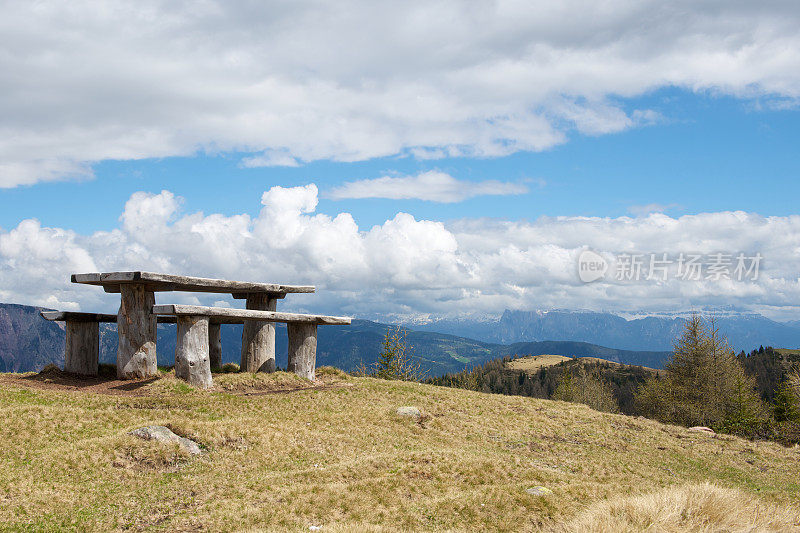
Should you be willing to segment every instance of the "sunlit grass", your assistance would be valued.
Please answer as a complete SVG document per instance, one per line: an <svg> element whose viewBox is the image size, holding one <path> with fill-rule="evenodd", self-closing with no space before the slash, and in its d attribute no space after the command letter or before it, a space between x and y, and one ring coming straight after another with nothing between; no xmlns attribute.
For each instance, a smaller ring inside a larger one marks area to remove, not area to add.
<svg viewBox="0 0 800 533"><path fill-rule="evenodd" d="M0 462L0 528L42 530L194 529L227 530L247 529L304 530L319 524L326 530L390 530L417 529L526 531L573 519L594 502L707 480L781 506L800 502L800 452L771 443L750 442L729 436L713 437L645 420L596 412L579 405L518 397L503 396L403 382L349 377L333 369L317 369L323 384L316 386L291 374L214 374L215 391L195 390L167 373L132 396L88 394L80 391L43 390L7 383L0 376ZM167 425L179 434L196 440L206 451L199 457L189 457L177 447L144 442L127 434L133 428L153 424ZM426 416L419 422L395 416L397 406L416 405ZM531 496L525 489L539 485L552 489L551 496Z"/></svg>
<svg viewBox="0 0 800 533"><path fill-rule="evenodd" d="M541 368L555 365L563 362L572 360L572 358L567 356L559 355L544 354L542 355L528 356L515 358L506 364L507 368L513 370L526 371L524 372L534 373Z"/></svg>

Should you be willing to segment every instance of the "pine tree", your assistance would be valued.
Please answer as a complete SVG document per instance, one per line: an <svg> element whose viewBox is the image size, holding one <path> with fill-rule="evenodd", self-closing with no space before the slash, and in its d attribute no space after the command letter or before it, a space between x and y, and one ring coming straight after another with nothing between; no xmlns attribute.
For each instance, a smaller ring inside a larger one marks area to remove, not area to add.
<svg viewBox="0 0 800 533"><path fill-rule="evenodd" d="M373 370L369 375L383 379L413 381L420 381L425 377L425 373L422 369L420 364L413 355L413 348L408 343L407 339L408 331L401 328L391 328L387 329L377 361L373 364Z"/></svg>
<svg viewBox="0 0 800 533"><path fill-rule="evenodd" d="M637 407L644 415L666 422L691 426L696 425L709 426L719 430L749 436L755 435L766 422L766 411L756 391L755 379L747 374L713 320L706 326L698 315L694 315L686 324L683 334L677 339L672 359L666 364L663 378L650 380L638 390L635 399Z"/></svg>
<svg viewBox="0 0 800 533"><path fill-rule="evenodd" d="M575 401L575 393L573 385L572 374L571 370L566 370L562 375L553 394L552 399L562 401L572 402Z"/></svg>
<svg viewBox="0 0 800 533"><path fill-rule="evenodd" d="M725 406L725 412L722 420L714 425L718 431L745 436L754 436L766 429L767 418L764 407L755 390L755 379L742 372L733 375L729 393L730 397Z"/></svg>
<svg viewBox="0 0 800 533"><path fill-rule="evenodd" d="M668 401L671 405L661 405L662 410L666 410L667 419L672 422L702 425L707 425L706 417L703 412L705 403L703 399L705 386L709 377L710 370L707 355L707 347L708 333L699 316L694 314L685 327L683 335L676 340L673 358L664 366L668 379L661 382L667 389L664 394L662 400Z"/></svg>
<svg viewBox="0 0 800 533"><path fill-rule="evenodd" d="M619 413L619 405L614 396L611 386L607 383L595 372L588 372L584 364L580 364L575 374L568 370L563 373L552 398L557 400L581 403L600 411Z"/></svg>
<svg viewBox="0 0 800 533"><path fill-rule="evenodd" d="M775 438L786 445L800 443L800 372L796 370L788 374L787 378L776 391L775 398L775 402L773 406L773 414L775 421Z"/></svg>
<svg viewBox="0 0 800 533"><path fill-rule="evenodd" d="M788 422L800 422L800 400L790 382L787 379L775 392L775 398L773 406L773 414L774 418L777 423Z"/></svg>

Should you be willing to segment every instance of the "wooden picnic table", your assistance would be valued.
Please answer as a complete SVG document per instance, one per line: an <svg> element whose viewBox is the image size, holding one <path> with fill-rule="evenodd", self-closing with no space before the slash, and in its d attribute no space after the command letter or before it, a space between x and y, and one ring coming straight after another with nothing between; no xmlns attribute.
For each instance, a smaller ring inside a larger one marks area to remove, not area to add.
<svg viewBox="0 0 800 533"><path fill-rule="evenodd" d="M117 317L118 333L117 376L123 379L151 377L157 375L156 358L156 333L157 317L152 311L155 301L154 292L175 291L214 293L229 293L235 298L246 299L246 309L261 311L276 311L277 300L285 297L287 293L314 293L316 287L235 281L138 271L74 274L70 278L73 283L101 286L107 293L119 293L121 301ZM273 371L275 367L275 330L271 322L258 320L246 320L243 325L241 366L243 371ZM219 322L209 324L209 336L212 340L220 337Z"/></svg>

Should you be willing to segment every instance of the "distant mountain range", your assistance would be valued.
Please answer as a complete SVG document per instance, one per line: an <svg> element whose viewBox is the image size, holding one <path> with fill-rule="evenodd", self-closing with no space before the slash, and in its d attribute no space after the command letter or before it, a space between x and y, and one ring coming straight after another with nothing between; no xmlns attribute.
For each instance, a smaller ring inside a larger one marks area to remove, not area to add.
<svg viewBox="0 0 800 533"><path fill-rule="evenodd" d="M63 365L63 356L65 340L64 328L59 324L46 321L39 316L39 308L13 304L0 304L0 371L4 372L38 370L48 363L53 362Z"/></svg>
<svg viewBox="0 0 800 533"><path fill-rule="evenodd" d="M676 336L680 333L684 319L680 317L657 316L629 319L608 313L573 311L506 311L499 320L445 320L404 326L409 330L408 340L430 376L456 371L506 355L533 355L548 354L598 357L622 363L661 368ZM0 304L0 371L36 371L51 362L63 366L64 330L62 324L45 321L39 315L39 308L13 304ZM365 320L354 320L351 326L320 326L317 363L352 370L362 363L368 365L375 361L388 325ZM748 351L761 345L788 348L800 347L800 324L778 323L759 315L728 314L719 317L718 324L735 349ZM176 337L174 325L159 325L157 348L159 365L173 365ZM223 326L223 362L239 362L241 347L241 326ZM115 363L117 342L115 324L101 324L101 362ZM285 326L278 323L276 334L277 365L286 367L287 339Z"/></svg>
<svg viewBox="0 0 800 533"><path fill-rule="evenodd" d="M628 318L609 313L585 311L556 310L548 311L506 311L498 320L439 320L410 324L414 329L447 333L469 337L485 342L504 344L551 340L577 341L629 350L671 350L675 339L682 331L685 316L648 316ZM748 351L761 345L787 348L800 347L800 321L780 323L757 314L723 312L714 314L721 332L727 337L733 349Z"/></svg>
<svg viewBox="0 0 800 533"><path fill-rule="evenodd" d="M522 342L510 344L487 342L445 333L409 329L408 342L430 376L456 371L500 357L514 354L537 355L546 353L571 356L595 356L619 362L655 367L660 367L669 354L663 351L622 350L573 341ZM39 316L40 308L13 304L0 304L0 372L18 372L38 370L49 362L62 366L65 337L63 324L46 321ZM331 365L352 371L362 363L369 365L377 358L388 325L364 320L354 320L351 326L320 326L317 359L317 365ZM157 348L159 365L173 365L176 336L174 325L162 324L158 326ZM241 326L229 325L222 328L223 362L239 362L241 347ZM115 363L117 342L116 324L101 324L101 362ZM276 330L276 353L278 367L286 367L287 339L285 325L278 324Z"/></svg>

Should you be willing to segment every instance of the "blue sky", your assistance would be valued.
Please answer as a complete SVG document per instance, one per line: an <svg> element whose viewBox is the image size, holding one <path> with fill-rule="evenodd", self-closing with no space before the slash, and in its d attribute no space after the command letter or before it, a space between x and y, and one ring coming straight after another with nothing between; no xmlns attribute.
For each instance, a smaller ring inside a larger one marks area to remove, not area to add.
<svg viewBox="0 0 800 533"><path fill-rule="evenodd" d="M68 283L70 272L140 270L318 285L318 295L284 305L374 318L497 315L505 309L581 308L622 312L666 312L728 306L785 320L800 319L800 193L800 33L800 7L794 3L600 2L387 2L291 3L208 2L198 5L108 3L106 9L81 0L8 6L0 19L0 221L0 300L68 309L114 310L115 298ZM699 254L708 268L713 254L763 256L759 279L678 279L679 265L671 262L670 279L619 280L612 275L622 253ZM588 249L608 263L608 273L590 283L578 278L580 258ZM177 296L187 301L214 302L212 297Z"/></svg>

